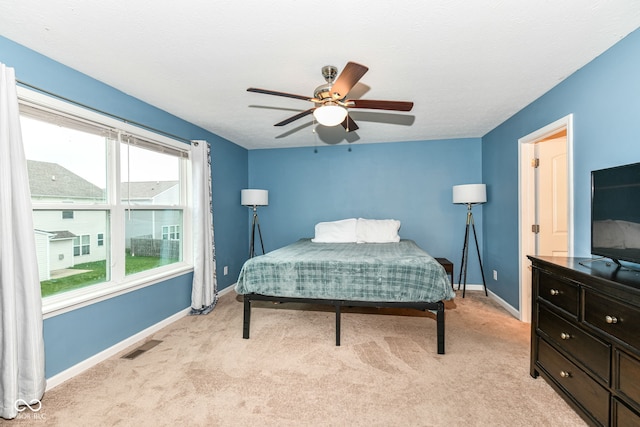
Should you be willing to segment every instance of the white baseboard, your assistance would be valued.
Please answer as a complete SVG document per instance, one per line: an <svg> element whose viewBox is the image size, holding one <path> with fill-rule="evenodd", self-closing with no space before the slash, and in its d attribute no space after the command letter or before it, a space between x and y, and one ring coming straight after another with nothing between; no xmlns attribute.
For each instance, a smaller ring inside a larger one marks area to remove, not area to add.
<svg viewBox="0 0 640 427"><path fill-rule="evenodd" d="M520 312L500 297L494 293L489 289L487 288L488 296L506 310L513 316L518 319L522 319L521 318ZM466 284L466 290L471 291L484 291L484 286L481 284ZM454 284L454 287L457 291L457 284ZM461 288L462 291L462 285Z"/></svg>
<svg viewBox="0 0 640 427"><path fill-rule="evenodd" d="M234 290L235 288L236 283L233 283L233 284L219 291L218 294L219 297L224 295Z"/></svg>
<svg viewBox="0 0 640 427"><path fill-rule="evenodd" d="M173 315L116 344L109 348L47 379L47 383L46 390L49 390L61 384L65 381L85 371L103 361L111 357L160 330L190 313L191 308L189 307ZM219 297L233 291L234 284L218 292Z"/></svg>
<svg viewBox="0 0 640 427"><path fill-rule="evenodd" d="M466 284L466 288L465 289L469 291L484 291L484 286L481 284ZM455 290L458 290L458 284L454 284L453 286ZM464 286L465 285L460 285L459 289L462 291Z"/></svg>
<svg viewBox="0 0 640 427"><path fill-rule="evenodd" d="M517 319L521 319L520 312L516 309L500 297L498 296L494 293L489 290L488 289L489 297L496 302L512 315L514 317Z"/></svg>

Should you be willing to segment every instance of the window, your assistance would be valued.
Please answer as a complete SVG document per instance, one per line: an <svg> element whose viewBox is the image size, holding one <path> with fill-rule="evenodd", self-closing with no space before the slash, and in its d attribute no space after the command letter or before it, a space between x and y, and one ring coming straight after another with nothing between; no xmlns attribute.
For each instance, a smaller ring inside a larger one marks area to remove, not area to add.
<svg viewBox="0 0 640 427"><path fill-rule="evenodd" d="M165 240L179 240L180 238L179 225L171 225L167 226L163 226L162 231L162 239Z"/></svg>
<svg viewBox="0 0 640 427"><path fill-rule="evenodd" d="M73 248L74 256L89 255L90 253L90 235L83 235L74 237L73 242Z"/></svg>
<svg viewBox="0 0 640 427"><path fill-rule="evenodd" d="M78 294L87 300L134 288L149 284L165 275L176 274L191 268L190 233L185 235L182 231L190 231L190 224L186 215L188 195L189 145L26 90L19 90L21 123L29 176L40 280L46 314L47 301L55 301L56 307L63 307L65 299L78 301Z"/></svg>

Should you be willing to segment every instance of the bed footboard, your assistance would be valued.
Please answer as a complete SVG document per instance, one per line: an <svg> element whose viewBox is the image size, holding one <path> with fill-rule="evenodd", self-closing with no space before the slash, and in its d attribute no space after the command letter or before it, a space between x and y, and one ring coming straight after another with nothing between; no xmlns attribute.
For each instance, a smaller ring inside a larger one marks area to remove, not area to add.
<svg viewBox="0 0 640 427"><path fill-rule="evenodd" d="M445 354L445 331L444 308L444 302L440 301L432 303L422 302L380 302L337 300L297 298L268 296L259 294L245 294L243 298L244 304L243 327L243 339L249 339L250 335L251 305L252 300L270 301L281 303L291 302L328 305L334 306L336 315L336 346L340 346L341 326L341 306L382 307L410 308L423 311L428 310L435 311L436 315L437 349L437 354Z"/></svg>

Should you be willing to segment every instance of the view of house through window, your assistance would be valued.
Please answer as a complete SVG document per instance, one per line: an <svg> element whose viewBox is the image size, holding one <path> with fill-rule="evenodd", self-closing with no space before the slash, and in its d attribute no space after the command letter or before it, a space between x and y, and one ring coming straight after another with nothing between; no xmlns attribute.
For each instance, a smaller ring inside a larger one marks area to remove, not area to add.
<svg viewBox="0 0 640 427"><path fill-rule="evenodd" d="M42 294L45 297L97 284L122 283L127 276L140 275L183 260L183 214L186 196L181 189L185 188L186 152L159 144L101 124L21 103L21 127L27 162L33 209L34 229Z"/></svg>

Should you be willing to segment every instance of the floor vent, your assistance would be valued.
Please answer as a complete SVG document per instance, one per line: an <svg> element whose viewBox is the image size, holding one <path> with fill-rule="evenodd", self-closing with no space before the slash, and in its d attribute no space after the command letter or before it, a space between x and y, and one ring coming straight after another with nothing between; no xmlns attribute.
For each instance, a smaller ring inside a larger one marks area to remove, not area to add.
<svg viewBox="0 0 640 427"><path fill-rule="evenodd" d="M150 340L145 343L139 347L127 354L123 356L122 357L122 358L127 359L134 359L149 350L161 343L163 341L157 340Z"/></svg>

